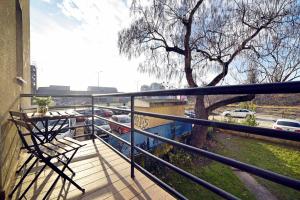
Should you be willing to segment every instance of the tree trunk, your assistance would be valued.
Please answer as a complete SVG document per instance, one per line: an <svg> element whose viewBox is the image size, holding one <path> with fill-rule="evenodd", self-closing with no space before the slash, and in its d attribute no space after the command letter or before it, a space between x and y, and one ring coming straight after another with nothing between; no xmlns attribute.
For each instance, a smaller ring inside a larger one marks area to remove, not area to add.
<svg viewBox="0 0 300 200"><path fill-rule="evenodd" d="M207 137L207 127L205 126L198 125L194 125L193 130L192 128L191 144L196 147L201 148L205 146ZM203 119L208 119L208 114L205 107L204 101L204 97L203 95L201 96L197 96L196 99L195 110L196 118Z"/></svg>

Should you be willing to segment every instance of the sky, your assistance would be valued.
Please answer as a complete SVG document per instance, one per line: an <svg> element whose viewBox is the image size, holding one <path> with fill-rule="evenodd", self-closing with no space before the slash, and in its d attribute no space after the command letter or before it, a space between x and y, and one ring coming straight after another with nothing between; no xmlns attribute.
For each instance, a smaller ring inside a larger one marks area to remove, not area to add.
<svg viewBox="0 0 300 200"><path fill-rule="evenodd" d="M115 87L120 91L124 92L137 91L142 84L149 84L154 81L163 82L136 71L139 63L139 59L133 59L129 60L124 56L119 55L117 44L118 32L129 25L131 20L129 14L129 3L125 0L30 0L31 56L31 63L36 65L38 73L37 75L38 87L52 85L70 85L72 90L86 90L88 86L98 86L98 74L100 86Z"/></svg>

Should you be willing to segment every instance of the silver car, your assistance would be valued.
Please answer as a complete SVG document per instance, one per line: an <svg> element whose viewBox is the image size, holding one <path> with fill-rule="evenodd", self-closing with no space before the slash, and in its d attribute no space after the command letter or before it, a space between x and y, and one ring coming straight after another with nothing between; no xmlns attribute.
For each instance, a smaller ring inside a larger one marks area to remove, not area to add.
<svg viewBox="0 0 300 200"><path fill-rule="evenodd" d="M273 125L273 129L288 131L290 131L300 133L300 122L295 120L287 119L278 119Z"/></svg>
<svg viewBox="0 0 300 200"><path fill-rule="evenodd" d="M250 110L244 109L234 109L236 110L229 111L225 111L221 114L224 116L229 117L236 117L245 118L249 116L254 116L255 114L256 113Z"/></svg>

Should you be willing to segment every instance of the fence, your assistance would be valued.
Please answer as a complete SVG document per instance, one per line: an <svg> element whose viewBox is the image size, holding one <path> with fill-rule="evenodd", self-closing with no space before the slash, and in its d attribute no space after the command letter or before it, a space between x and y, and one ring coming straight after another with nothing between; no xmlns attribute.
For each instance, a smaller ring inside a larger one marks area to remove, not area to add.
<svg viewBox="0 0 300 200"><path fill-rule="evenodd" d="M140 115L163 119L178 121L199 125L224 129L227 130L244 132L250 134L263 136L280 139L300 142L300 134L296 134L292 132L258 127L251 127L247 126L214 121L202 119L189 118L177 116L146 112L136 111L134 104L135 98L140 97L158 96L197 95L226 95L249 94L277 94L300 93L300 81L293 82L264 84L238 85L228 86L207 87L169 90L126 93L122 93L95 95L51 95L54 97L82 97L91 99L91 105L81 105L80 107L92 107L92 136L100 140L125 159L131 163L131 177L134 178L134 171L136 167L152 180L165 189L177 198L182 199L187 199L184 195L180 193L166 183L162 181L136 163L134 156L134 152L138 152L150 157L183 176L202 186L226 199L237 199L239 198L186 171L166 161L135 145L135 132L161 141L200 155L221 163L238 169L288 187L298 190L300 190L300 181L280 174L248 164L202 149L191 146L139 129L134 127L134 115ZM131 114L131 126L126 126L112 120L95 115L94 108L102 108L125 112ZM109 132L94 124L95 117L112 123L129 128L131 131L130 142L127 141L110 132ZM130 97L130 110L95 105L95 100L105 97ZM125 156L120 152L96 134L94 130L96 127L116 139L130 147L130 159ZM20 97L49 96L44 94L43 95L23 94Z"/></svg>

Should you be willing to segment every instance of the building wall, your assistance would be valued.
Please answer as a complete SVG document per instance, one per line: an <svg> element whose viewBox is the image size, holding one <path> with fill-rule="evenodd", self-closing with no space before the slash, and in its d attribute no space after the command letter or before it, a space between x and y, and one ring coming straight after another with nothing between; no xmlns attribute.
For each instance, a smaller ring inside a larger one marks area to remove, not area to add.
<svg viewBox="0 0 300 200"><path fill-rule="evenodd" d="M20 0L20 4L17 0L1 0L0 5L0 82L0 132L0 195L3 195L3 191L8 194L8 189L16 170L20 146L21 145L15 127L11 123L6 120L9 118L8 110L19 110L20 103L23 105L29 104L29 100L20 102L19 95L23 92L30 92L31 83L30 82L30 46L29 36L30 32L29 19L29 0Z"/></svg>
<svg viewBox="0 0 300 200"><path fill-rule="evenodd" d="M156 113L173 115L180 116L184 116L184 110L185 106L184 104L180 105L164 104L152 105L152 103L150 107L137 107L136 105L135 109L138 111L151 112ZM146 116L135 115L135 126L136 126L144 130L145 129L146 129L158 126L172 122L170 120L166 120L157 118L154 118Z"/></svg>

